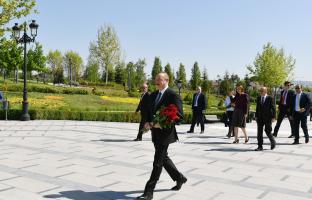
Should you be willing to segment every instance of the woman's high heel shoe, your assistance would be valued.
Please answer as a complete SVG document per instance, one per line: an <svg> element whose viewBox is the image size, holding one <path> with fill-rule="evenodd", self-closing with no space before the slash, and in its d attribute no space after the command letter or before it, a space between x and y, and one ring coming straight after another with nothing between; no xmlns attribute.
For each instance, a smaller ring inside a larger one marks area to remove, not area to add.
<svg viewBox="0 0 312 200"><path fill-rule="evenodd" d="M239 143L239 139L237 139L232 142L234 143Z"/></svg>
<svg viewBox="0 0 312 200"><path fill-rule="evenodd" d="M245 138L245 143L248 143L249 139L249 136L246 140Z"/></svg>

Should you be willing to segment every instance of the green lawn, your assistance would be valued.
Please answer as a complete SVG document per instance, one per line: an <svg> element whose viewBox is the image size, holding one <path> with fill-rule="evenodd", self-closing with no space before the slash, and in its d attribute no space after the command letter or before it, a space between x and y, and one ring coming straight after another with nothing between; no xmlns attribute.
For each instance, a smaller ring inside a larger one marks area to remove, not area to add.
<svg viewBox="0 0 312 200"><path fill-rule="evenodd" d="M44 93L30 92L29 94L28 92L29 109L45 109L56 110L79 111L134 111L137 107L139 99L134 97L109 97L106 99L101 98L101 96L93 95L66 94ZM22 105L22 92L6 92L5 96L10 103L10 109L21 109ZM207 110L207 112L213 112L220 111L217 106L220 100L216 97L211 95L209 100L211 105ZM185 112L191 112L191 106L184 102L183 107Z"/></svg>

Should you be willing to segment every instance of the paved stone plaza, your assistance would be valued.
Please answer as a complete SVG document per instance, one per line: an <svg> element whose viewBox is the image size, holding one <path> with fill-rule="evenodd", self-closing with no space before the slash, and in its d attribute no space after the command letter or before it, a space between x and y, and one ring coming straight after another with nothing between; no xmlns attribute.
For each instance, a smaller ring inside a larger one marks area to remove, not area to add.
<svg viewBox="0 0 312 200"><path fill-rule="evenodd" d="M0 121L0 200L35 200L39 199L82 200L132 199L142 193L146 182L150 175L153 157L153 146L151 142L149 133L143 135L143 142L132 142L137 133L138 124L99 122L65 121L32 121L28 122L12 121ZM290 145L294 140L287 138L289 131L289 123L284 120L277 141L277 147L274 151L269 150L268 140L265 136L265 151L261 152L252 151L256 148L256 123L247 124L247 129L251 138L249 144L243 144L244 139L242 137L239 144L231 144L233 138L229 139L225 137L227 128L220 123L206 125L206 134L185 134L190 125L183 125L177 126L180 142L174 144L169 147L169 154L179 170L187 176L188 182L177 192L168 190L175 185L164 170L154 193L154 199L161 200L167 199L172 200L249 200L253 199L272 200L305 200L312 199L312 143L305 144L302 136L300 145ZM310 134L312 125L309 121Z"/></svg>

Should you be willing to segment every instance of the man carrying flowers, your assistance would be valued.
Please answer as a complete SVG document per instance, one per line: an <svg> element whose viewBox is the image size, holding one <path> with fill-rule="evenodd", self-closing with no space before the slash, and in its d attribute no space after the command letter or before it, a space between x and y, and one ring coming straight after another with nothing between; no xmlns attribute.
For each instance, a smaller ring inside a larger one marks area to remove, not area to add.
<svg viewBox="0 0 312 200"><path fill-rule="evenodd" d="M168 87L169 78L168 74L164 73L159 73L155 79L155 83L158 90L151 94L151 102L150 111L148 117L148 121L145 125L145 129L151 129L152 135L152 140L154 144L155 150L153 165L153 169L150 178L146 184L144 191L144 193L136 199L143 200L150 200L153 198L153 194L157 181L158 181L162 171L163 166L173 180L176 181L176 186L173 187L172 190L180 190L181 186L188 180L177 169L173 162L169 157L167 151L170 144L176 142L178 139L177 133L175 127L175 123L183 118L182 102L179 96L173 90Z"/></svg>

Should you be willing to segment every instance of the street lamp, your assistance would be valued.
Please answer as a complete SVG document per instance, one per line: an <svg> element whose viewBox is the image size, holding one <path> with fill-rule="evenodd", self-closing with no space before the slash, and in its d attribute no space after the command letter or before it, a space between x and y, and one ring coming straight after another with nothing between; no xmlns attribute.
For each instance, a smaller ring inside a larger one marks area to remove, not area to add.
<svg viewBox="0 0 312 200"><path fill-rule="evenodd" d="M14 23L16 24L12 27L13 38L14 37L17 43L21 43L24 44L24 56L23 75L24 82L23 95L23 112L21 117L21 121L28 121L30 120L30 116L28 112L27 90L27 80L26 82L27 74L27 54L26 52L27 48L26 44L32 42L34 42L37 35L37 30L39 26L35 21L36 20L32 20L31 24L29 26L31 33L31 37L27 35L26 30L27 26L26 22L22 25L23 27L18 26L18 23ZM23 28L24 32L23 36L21 38L20 36L21 28Z"/></svg>
<svg viewBox="0 0 312 200"><path fill-rule="evenodd" d="M177 85L179 92L179 97L181 93L181 91L180 93L182 86L182 81L180 80L177 81Z"/></svg>

